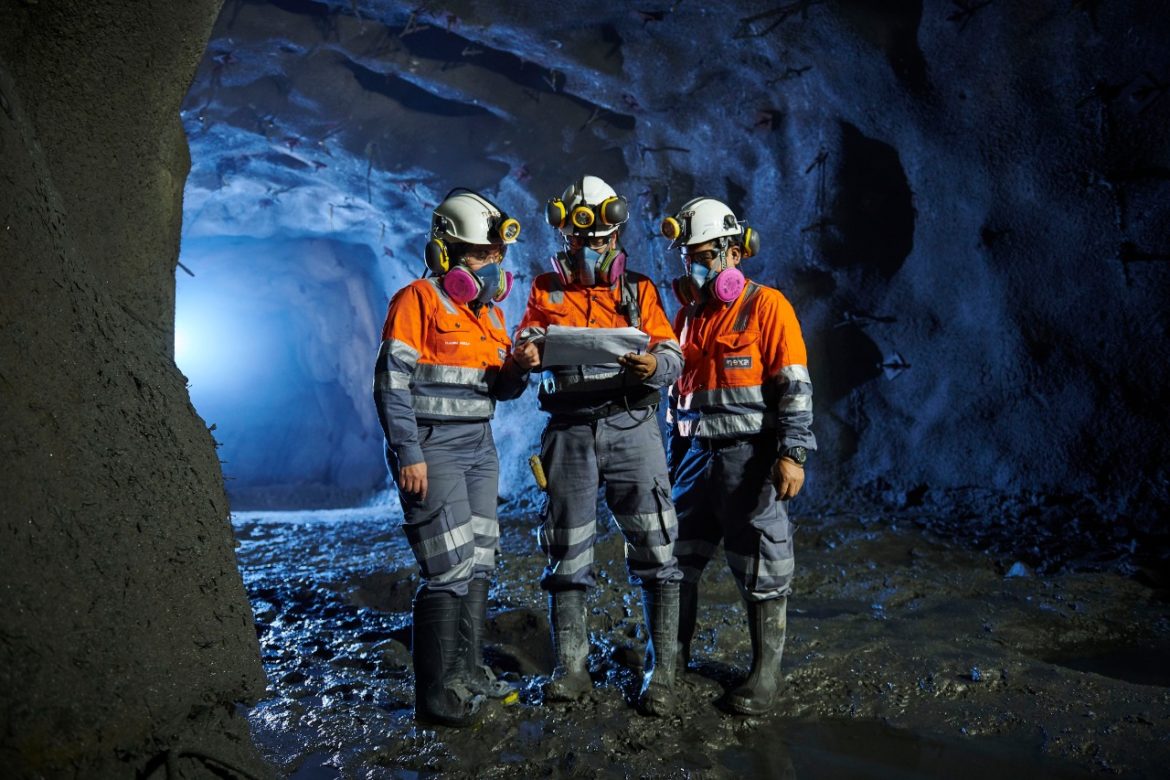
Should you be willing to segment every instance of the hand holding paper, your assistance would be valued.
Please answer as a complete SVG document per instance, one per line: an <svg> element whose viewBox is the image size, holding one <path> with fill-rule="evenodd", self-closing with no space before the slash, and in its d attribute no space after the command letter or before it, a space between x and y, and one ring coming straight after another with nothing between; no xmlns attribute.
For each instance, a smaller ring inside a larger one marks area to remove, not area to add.
<svg viewBox="0 0 1170 780"><path fill-rule="evenodd" d="M657 359L653 353L629 353L619 358L619 364L635 379L641 381L649 379L654 373L657 367Z"/></svg>
<svg viewBox="0 0 1170 780"><path fill-rule="evenodd" d="M546 367L560 365L596 365L616 363L620 357L629 353L645 352L649 344L649 335L633 327L617 328L596 328L550 325L545 336L542 365Z"/></svg>

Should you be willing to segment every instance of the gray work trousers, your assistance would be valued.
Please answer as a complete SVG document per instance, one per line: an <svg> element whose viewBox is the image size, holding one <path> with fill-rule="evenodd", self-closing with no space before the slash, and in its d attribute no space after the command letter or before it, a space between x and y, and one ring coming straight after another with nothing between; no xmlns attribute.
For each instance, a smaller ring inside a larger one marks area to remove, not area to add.
<svg viewBox="0 0 1170 780"><path fill-rule="evenodd" d="M553 591L594 585L593 552L596 530L597 490L604 482L606 501L625 539L627 565L631 582L638 585L682 580L673 549L677 531L677 521L671 500L662 437L654 411L647 409L630 412L623 411L592 421L575 421L553 416L542 436L541 458L548 481L546 510L540 532L541 547L549 559L540 582L543 589Z"/></svg>
<svg viewBox="0 0 1170 780"><path fill-rule="evenodd" d="M466 595L469 581L475 577L489 577L494 569L499 540L499 526L496 514L499 470L497 453L490 425L487 421L434 425L418 424L419 438L427 468L428 490L425 499L398 491L404 515L404 530L419 566L423 586L430 590L447 591L459 596ZM399 469L392 453L389 460L392 477L399 484Z"/></svg>
<svg viewBox="0 0 1170 780"><path fill-rule="evenodd" d="M789 594L794 572L792 529L787 512L787 501L778 501L770 472L777 458L776 436L768 432L756 436L719 441L692 439L688 449L683 442L675 442L672 451L673 498L678 511L679 533L676 552L686 582L697 582L706 564L717 552L719 541L723 541L727 562L746 600L763 601Z"/></svg>

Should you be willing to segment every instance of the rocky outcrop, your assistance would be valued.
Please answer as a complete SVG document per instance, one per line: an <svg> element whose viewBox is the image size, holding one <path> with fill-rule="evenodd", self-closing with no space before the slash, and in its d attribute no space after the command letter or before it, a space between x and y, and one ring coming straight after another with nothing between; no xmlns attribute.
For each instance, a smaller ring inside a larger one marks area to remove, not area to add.
<svg viewBox="0 0 1170 780"><path fill-rule="evenodd" d="M177 111L215 18L218 3L6 2L0 5L0 385L0 497L0 762L7 776L128 777L166 764L184 776L207 774L211 765L257 768L244 720L235 715L235 703L259 695L265 687L250 611L237 567L221 473L211 436L189 402L186 384L172 360L174 278L188 155Z"/></svg>

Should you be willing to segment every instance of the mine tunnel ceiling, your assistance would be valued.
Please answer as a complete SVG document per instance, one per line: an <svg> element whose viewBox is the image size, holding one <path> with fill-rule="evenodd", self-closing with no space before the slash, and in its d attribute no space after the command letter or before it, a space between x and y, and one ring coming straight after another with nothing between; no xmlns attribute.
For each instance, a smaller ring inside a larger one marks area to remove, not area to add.
<svg viewBox="0 0 1170 780"><path fill-rule="evenodd" d="M627 111L633 96L604 82L618 81L622 63L620 40L611 28L605 52L591 52L586 65L561 51L572 44L548 40L536 54L548 58L543 63L494 46L491 39L502 31L468 26L453 14L423 22L407 5L381 4L375 9L320 2L227 3L183 111L195 161L188 194L221 193L241 177L266 184L252 208L281 210L293 189L306 188L318 193L313 200L333 207L333 229L346 221L337 211L357 211L381 224L391 212L408 212L413 224L421 224L419 201L431 202L453 183L495 191L508 176L537 193L562 189L566 163L618 181L628 176L622 149L633 144L636 121ZM250 208L214 213L246 232ZM282 226L294 232L305 227L294 206ZM196 210L187 228L199 232L201 214ZM587 79L568 79L567 70L586 71ZM318 214L310 223L328 229Z"/></svg>

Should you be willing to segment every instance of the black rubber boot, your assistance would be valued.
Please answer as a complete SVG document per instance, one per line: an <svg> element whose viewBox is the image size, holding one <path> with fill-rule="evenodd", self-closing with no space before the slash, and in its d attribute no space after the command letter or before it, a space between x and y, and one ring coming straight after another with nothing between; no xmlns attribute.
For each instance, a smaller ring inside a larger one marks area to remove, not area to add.
<svg viewBox="0 0 1170 780"><path fill-rule="evenodd" d="M753 656L752 665L748 678L728 695L727 704L733 712L745 715L764 715L771 709L781 682L781 662L786 636L786 596L762 602L748 602L746 606Z"/></svg>
<svg viewBox="0 0 1170 780"><path fill-rule="evenodd" d="M643 605L645 618L650 630L650 639L647 649L642 688L639 695L638 708L644 715L660 716L668 714L673 709L675 698L673 689L676 671L676 659L680 627L679 618L680 584L676 582L661 582L643 589Z"/></svg>
<svg viewBox="0 0 1170 780"><path fill-rule="evenodd" d="M481 700L469 690L462 680L461 661L458 650L460 618L464 600L450 593L420 588L414 599L412 652L415 677L415 718L421 722L460 727L470 725L476 721Z"/></svg>
<svg viewBox="0 0 1170 780"><path fill-rule="evenodd" d="M698 590L698 583L680 582L679 595L678 667L680 671L685 671L691 660L691 646L697 622Z"/></svg>
<svg viewBox="0 0 1170 780"><path fill-rule="evenodd" d="M467 596L463 597L459 633L459 656L462 661L462 671L466 685L473 693L491 698L504 699L516 690L507 683L498 679L489 667L483 663L482 651L487 609L488 583L487 579L477 578L470 582Z"/></svg>
<svg viewBox="0 0 1170 780"><path fill-rule="evenodd" d="M588 672L587 660L589 647L585 603L585 592L582 588L549 593L551 630L556 663L552 676L544 689L545 699L551 701L576 701L592 690L592 682Z"/></svg>

